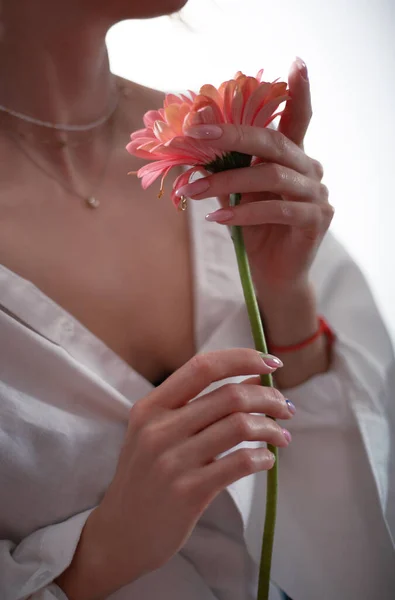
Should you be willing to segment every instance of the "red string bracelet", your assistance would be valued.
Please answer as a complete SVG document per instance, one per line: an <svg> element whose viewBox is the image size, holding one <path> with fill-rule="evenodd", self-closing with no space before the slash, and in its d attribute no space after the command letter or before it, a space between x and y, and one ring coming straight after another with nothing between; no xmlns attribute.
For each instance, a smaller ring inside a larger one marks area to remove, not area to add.
<svg viewBox="0 0 395 600"><path fill-rule="evenodd" d="M312 343L316 340L322 335L326 336L328 347L331 348L333 344L335 339L335 335L333 331L330 327L325 319L321 316L319 316L318 321L318 330L313 335L299 343L293 345L287 346L276 346L270 345L270 351L274 353L283 353L294 352L304 348Z"/></svg>

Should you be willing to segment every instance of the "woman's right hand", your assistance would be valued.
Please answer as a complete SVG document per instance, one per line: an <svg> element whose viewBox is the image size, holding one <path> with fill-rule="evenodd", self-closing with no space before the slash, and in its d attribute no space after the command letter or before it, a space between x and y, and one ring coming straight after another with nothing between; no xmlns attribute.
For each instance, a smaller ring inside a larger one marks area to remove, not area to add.
<svg viewBox="0 0 395 600"><path fill-rule="evenodd" d="M265 448L241 448L222 457L216 457L244 441L261 441L285 448L290 440L289 434L270 418L289 419L292 415L284 398L278 390L261 386L259 377L253 377L238 384L226 384L190 402L213 382L230 377L271 373L282 363L278 360L250 349L232 349L196 355L150 394L137 402L131 409L128 428L115 475L101 503L91 514L86 523L72 565L57 581L71 600L87 600L103 598L146 573L160 567L183 547L204 510L223 489L233 482L258 471L271 469L275 456Z"/></svg>

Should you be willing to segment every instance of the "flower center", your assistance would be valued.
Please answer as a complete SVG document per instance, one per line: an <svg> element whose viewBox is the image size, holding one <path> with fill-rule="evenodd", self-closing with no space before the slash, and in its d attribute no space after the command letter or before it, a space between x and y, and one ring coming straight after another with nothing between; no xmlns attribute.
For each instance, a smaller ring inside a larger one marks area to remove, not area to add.
<svg viewBox="0 0 395 600"><path fill-rule="evenodd" d="M252 156L239 152L233 151L225 154L217 158L213 161L205 165L205 169L210 172L213 173L229 170L237 168L244 168L250 166L252 158Z"/></svg>

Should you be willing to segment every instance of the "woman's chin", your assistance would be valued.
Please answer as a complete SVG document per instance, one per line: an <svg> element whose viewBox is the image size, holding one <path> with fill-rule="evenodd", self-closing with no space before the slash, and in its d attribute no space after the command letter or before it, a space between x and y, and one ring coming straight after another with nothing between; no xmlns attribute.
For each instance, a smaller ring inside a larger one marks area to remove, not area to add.
<svg viewBox="0 0 395 600"><path fill-rule="evenodd" d="M128 14L123 17L126 18L150 18L173 14L179 11L187 4L188 0L147 0L144 2L134 2L130 0L113 0L113 6L114 10L119 4L119 9Z"/></svg>
<svg viewBox="0 0 395 600"><path fill-rule="evenodd" d="M114 23L124 20L133 19L145 19L175 14L187 4L188 0L145 0L142 2L135 0L82 0L83 3L89 14L104 17L110 20ZM74 3L78 4L81 0L73 0Z"/></svg>
<svg viewBox="0 0 395 600"><path fill-rule="evenodd" d="M151 0L146 3L145 9L147 13L147 17L152 16L156 16L169 15L177 12L183 8L187 4L188 0ZM143 8L138 10L144 10Z"/></svg>

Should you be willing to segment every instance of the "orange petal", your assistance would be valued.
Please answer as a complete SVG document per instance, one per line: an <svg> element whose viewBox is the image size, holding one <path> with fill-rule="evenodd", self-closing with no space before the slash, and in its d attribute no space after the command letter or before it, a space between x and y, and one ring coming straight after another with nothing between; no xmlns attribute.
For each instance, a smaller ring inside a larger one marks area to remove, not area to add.
<svg viewBox="0 0 395 600"><path fill-rule="evenodd" d="M243 99L242 112L240 121L241 123L243 119L243 115L245 111L246 104L248 100L256 89L258 88L259 84L255 78L251 77L246 77L240 86L242 94Z"/></svg>
<svg viewBox="0 0 395 600"><path fill-rule="evenodd" d="M189 112L184 121L183 128L184 133L188 128L198 125L207 124L219 124L224 122L223 116L213 105L209 105L202 108L196 111Z"/></svg>
<svg viewBox="0 0 395 600"><path fill-rule="evenodd" d="M288 96L284 95L284 96L277 97L264 104L263 108L259 111L251 124L258 127L264 127L268 125L269 120L272 115L276 110L281 103L287 100Z"/></svg>
<svg viewBox="0 0 395 600"><path fill-rule="evenodd" d="M175 137L175 134L173 130L166 122L162 121L156 121L154 125L153 130L155 135L161 142L165 142Z"/></svg>
<svg viewBox="0 0 395 600"><path fill-rule="evenodd" d="M219 123L224 122L223 114L221 109L215 101L211 98L207 96L202 95L198 95L195 99L193 105L192 110L196 112L210 105L212 111L215 116L215 120L211 122L215 123L217 122Z"/></svg>
<svg viewBox="0 0 395 600"><path fill-rule="evenodd" d="M178 135L182 133L182 124L185 115L180 115L180 105L170 104L165 109L165 115L166 121L168 125L173 131L174 135Z"/></svg>
<svg viewBox="0 0 395 600"><path fill-rule="evenodd" d="M224 106L223 110L225 122L230 123L232 122L232 104L233 98L237 84L233 79L225 83L224 92Z"/></svg>
<svg viewBox="0 0 395 600"><path fill-rule="evenodd" d="M259 70L256 76L256 79L260 82L261 82L264 71L263 67L262 69Z"/></svg>
<svg viewBox="0 0 395 600"><path fill-rule="evenodd" d="M231 122L234 124L239 124L241 123L243 108L243 96L242 91L238 85L235 90L234 95L232 100L231 111Z"/></svg>
<svg viewBox="0 0 395 600"><path fill-rule="evenodd" d="M181 99L182 97L183 102L189 106L191 106L193 102L193 98L189 97L188 96L184 94L180 94ZM192 94L190 91L189 93L192 95Z"/></svg>
<svg viewBox="0 0 395 600"><path fill-rule="evenodd" d="M257 89L252 93L250 97L247 101L243 115L243 124L251 125L255 117L264 104L271 91L271 83L261 83Z"/></svg>
<svg viewBox="0 0 395 600"><path fill-rule="evenodd" d="M221 111L223 107L223 99L219 92L218 91L213 85L207 84L200 89L199 94L210 98L217 104L220 109Z"/></svg>

